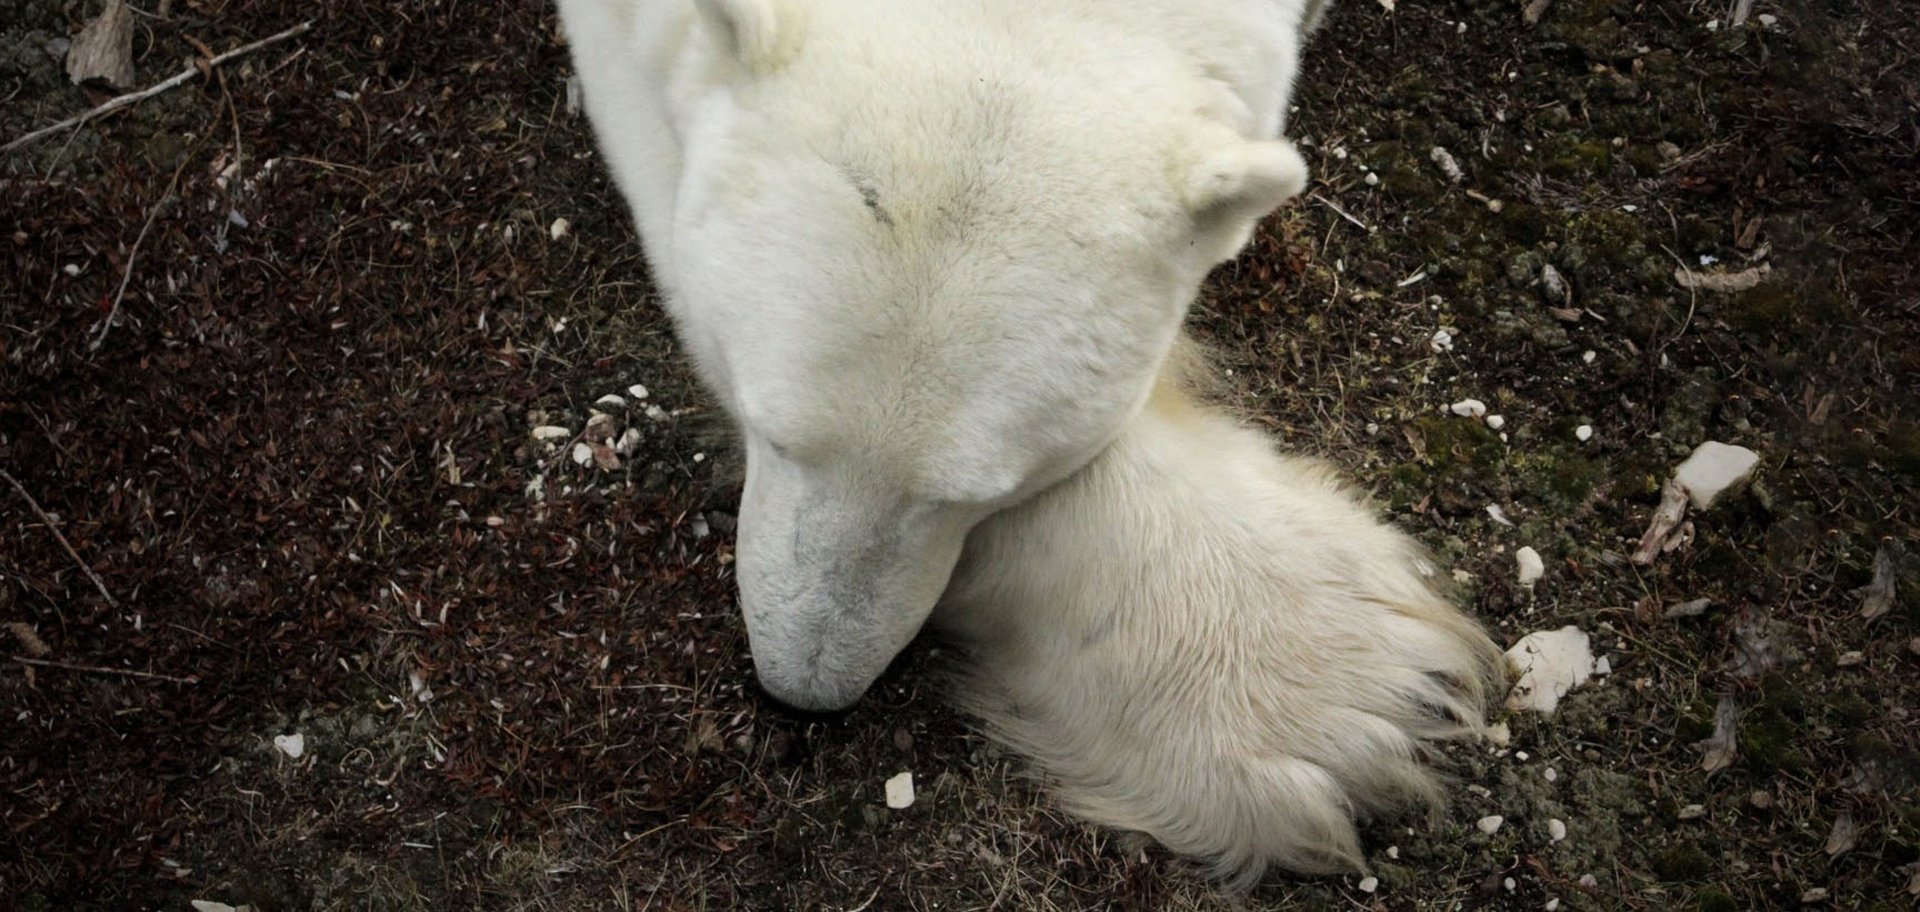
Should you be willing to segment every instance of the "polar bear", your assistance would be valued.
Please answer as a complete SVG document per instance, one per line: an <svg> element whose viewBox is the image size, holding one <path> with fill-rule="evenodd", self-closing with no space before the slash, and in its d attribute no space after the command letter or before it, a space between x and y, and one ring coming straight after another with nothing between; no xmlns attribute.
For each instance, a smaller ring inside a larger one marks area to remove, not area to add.
<svg viewBox="0 0 1920 912"><path fill-rule="evenodd" d="M1474 726L1491 643L1425 586L1412 548L1310 465L1277 457L1265 441L1193 403L1179 377L1180 324L1206 273L1242 248L1259 218L1304 189L1306 165L1280 132L1304 32L1321 13L1314 0L560 0L561 15L598 144L636 219L653 277L694 366L737 424L748 460L736 542L741 603L758 680L772 697L803 710L849 707L933 614L976 658L965 698L991 730L1034 757L1068 805L1094 821L1143 830L1236 876L1274 863L1312 872L1358 861L1350 817L1432 792L1414 744Z"/></svg>
<svg viewBox="0 0 1920 912"><path fill-rule="evenodd" d="M759 682L774 698L803 709L834 710L852 705L925 622L975 524L1064 478L1102 450L1140 409L1205 274L1244 245L1257 219L1304 187L1305 163L1279 134L1306 13L1301 0L565 0L559 6L589 116L612 174L634 212L653 277L698 372L738 423L748 461L736 543L742 606Z"/></svg>

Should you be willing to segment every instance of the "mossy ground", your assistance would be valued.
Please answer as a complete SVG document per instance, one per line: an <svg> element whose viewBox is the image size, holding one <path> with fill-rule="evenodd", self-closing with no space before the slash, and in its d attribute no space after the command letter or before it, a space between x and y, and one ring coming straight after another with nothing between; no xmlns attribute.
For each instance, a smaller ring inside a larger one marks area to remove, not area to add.
<svg viewBox="0 0 1920 912"><path fill-rule="evenodd" d="M678 355L582 121L565 115L563 53L547 6L302 7L185 1L165 20L141 18L141 82L166 76L197 40L224 48L317 15L314 35L0 164L0 463L52 513L119 601L108 605L9 489L0 490L0 620L32 626L58 661L196 676L188 685L15 665L0 672L0 895L25 908L181 908L194 897L267 908L1210 909L1219 908L1786 909L1816 889L1836 908L1907 908L1920 849L1920 598L1913 538L1920 504L1920 258L1913 70L1920 29L1897 3L1755 4L1774 24L1730 28L1724 3L1556 0L1533 28L1510 0L1341 4L1310 50L1290 128L1312 159L1316 183L1208 286L1192 325L1218 355L1234 405L1297 449L1340 462L1461 579L1461 597L1504 644L1530 630L1580 624L1613 668L1548 717L1510 717L1511 744L1444 747L1454 800L1438 818L1376 821L1366 833L1378 881L1272 878L1247 899L1224 897L1176 858L1065 819L940 701L935 647L913 649L847 719L793 719L753 694L728 572L737 462ZM1695 518L1694 543L1643 569L1626 561L1672 465L1707 438L1751 446L1763 461L1754 489ZM41 47L91 11L31 1L0 25L0 123L8 137L97 101L65 83ZM618 471L583 469L526 441L532 415L577 427L596 398L640 382L665 409ZM1724 696L1740 707L1735 762L1710 775L1697 748ZM1858 589L1885 547L1904 595L1884 618L1860 619ZM1687 291L1673 275L1764 264L1770 281L1737 295ZM902 813L879 804L884 778L912 769L920 801ZM1515 583L1513 551L1526 544L1544 555L1548 573L1530 590ZM1444 411L1466 397L1484 401L1502 429ZM126 273L121 325L90 344ZM310 740L298 762L268 746L295 730ZM1447 147L1465 174L1452 184L1430 158ZM1704 614L1668 620L1666 606L1702 597ZM1856 833L1842 852L1826 845L1843 814ZM179 173L136 258L128 249Z"/></svg>

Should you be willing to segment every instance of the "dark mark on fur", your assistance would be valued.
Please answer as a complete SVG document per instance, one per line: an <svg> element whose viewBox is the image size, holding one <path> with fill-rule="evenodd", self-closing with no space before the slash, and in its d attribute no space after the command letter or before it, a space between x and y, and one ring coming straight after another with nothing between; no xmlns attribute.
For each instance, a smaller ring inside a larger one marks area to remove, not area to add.
<svg viewBox="0 0 1920 912"><path fill-rule="evenodd" d="M863 182L855 184L866 207L872 211L877 221L889 228L893 226L893 221L890 215L880 204L877 189Z"/></svg>

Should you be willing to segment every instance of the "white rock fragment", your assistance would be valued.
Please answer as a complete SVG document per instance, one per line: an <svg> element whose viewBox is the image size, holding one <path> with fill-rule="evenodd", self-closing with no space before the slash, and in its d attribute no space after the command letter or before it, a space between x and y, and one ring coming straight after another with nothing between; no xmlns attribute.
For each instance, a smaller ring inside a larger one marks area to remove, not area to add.
<svg viewBox="0 0 1920 912"><path fill-rule="evenodd" d="M606 394L595 401L594 407L605 411L624 410L627 406L627 400L617 394Z"/></svg>
<svg viewBox="0 0 1920 912"><path fill-rule="evenodd" d="M191 907L197 912L239 912L234 906L221 902L195 899L190 902Z"/></svg>
<svg viewBox="0 0 1920 912"><path fill-rule="evenodd" d="M1523 546L1515 551L1518 579L1521 585L1531 587L1544 575L1544 562L1538 552L1530 546Z"/></svg>
<svg viewBox="0 0 1920 912"><path fill-rule="evenodd" d="M1358 882L1357 887L1361 892L1370 894L1375 892L1378 888L1379 884L1378 878L1374 876L1367 876Z"/></svg>
<svg viewBox="0 0 1920 912"><path fill-rule="evenodd" d="M1759 459L1755 451L1739 446L1709 441L1701 444L1676 470L1672 480L1685 489L1694 509L1706 510L1724 494L1736 490L1750 480Z"/></svg>
<svg viewBox="0 0 1920 912"><path fill-rule="evenodd" d="M565 218L556 218L551 224L549 228L550 240L558 241L567 236L570 231L570 222Z"/></svg>
<svg viewBox="0 0 1920 912"><path fill-rule="evenodd" d="M885 805L892 809L906 809L914 803L915 797L912 775L910 771L904 771L884 781Z"/></svg>
<svg viewBox="0 0 1920 912"><path fill-rule="evenodd" d="M1381 180L1376 172L1368 171L1363 179L1366 186L1377 186Z"/></svg>
<svg viewBox="0 0 1920 912"><path fill-rule="evenodd" d="M1499 815L1490 815L1479 819L1476 823L1476 827L1485 834L1490 836L1496 833L1504 823L1504 818Z"/></svg>
<svg viewBox="0 0 1920 912"><path fill-rule="evenodd" d="M1777 24L1778 18L1771 14L1763 14L1756 17L1758 21L1763 27L1771 28Z"/></svg>
<svg viewBox="0 0 1920 912"><path fill-rule="evenodd" d="M593 460L593 447L585 442L577 442L572 446L571 457L576 464L584 466L590 464Z"/></svg>
<svg viewBox="0 0 1920 912"><path fill-rule="evenodd" d="M1447 329L1443 328L1435 331L1430 341L1430 348L1437 353L1444 353L1452 350L1454 346L1454 337Z"/></svg>
<svg viewBox="0 0 1920 912"><path fill-rule="evenodd" d="M1550 898L1544 905L1545 912L1557 912L1560 906L1560 898Z"/></svg>
<svg viewBox="0 0 1920 912"><path fill-rule="evenodd" d="M532 428L531 435L535 440L550 441L569 437L573 434L569 428L553 425L542 425Z"/></svg>
<svg viewBox="0 0 1920 912"><path fill-rule="evenodd" d="M1500 722L1487 726L1483 733L1487 740L1496 746L1503 747L1510 743L1511 736L1510 728L1506 722Z"/></svg>
<svg viewBox="0 0 1920 912"><path fill-rule="evenodd" d="M1388 858L1392 860L1398 860L1400 856L1400 852L1397 846L1389 846L1386 852Z"/></svg>
<svg viewBox="0 0 1920 912"><path fill-rule="evenodd" d="M1451 182L1457 184L1462 182L1465 177L1463 169L1451 153L1443 147L1436 146L1431 149L1429 157L1447 178Z"/></svg>
<svg viewBox="0 0 1920 912"><path fill-rule="evenodd" d="M1586 364L1591 364L1597 359L1597 353L1592 350L1587 350L1582 353L1581 358L1582 362Z"/></svg>
<svg viewBox="0 0 1920 912"><path fill-rule="evenodd" d="M1582 875L1577 882L1580 886L1591 889L1598 886L1598 880L1593 874L1588 873Z"/></svg>
<svg viewBox="0 0 1920 912"><path fill-rule="evenodd" d="M1467 398L1451 404L1448 408L1452 414L1464 417L1481 417L1485 415L1487 410L1484 403L1477 399Z"/></svg>
<svg viewBox="0 0 1920 912"><path fill-rule="evenodd" d="M304 737L300 732L289 735L276 735L272 740L273 746L282 753L291 759L299 759L304 753L305 748Z"/></svg>
<svg viewBox="0 0 1920 912"><path fill-rule="evenodd" d="M1590 678L1595 668L1588 635L1577 627L1568 626L1554 631L1538 631L1522 637L1505 655L1506 663L1519 676L1505 704L1512 710L1534 710L1548 715L1554 712L1561 697Z"/></svg>
<svg viewBox="0 0 1920 912"><path fill-rule="evenodd" d="M647 398L649 394L648 388L641 384L633 384L626 389L629 396L636 400L643 400Z"/></svg>
<svg viewBox="0 0 1920 912"><path fill-rule="evenodd" d="M1609 657L1604 655L1597 658L1594 665L1594 676L1605 676L1610 675L1612 671Z"/></svg>
<svg viewBox="0 0 1920 912"><path fill-rule="evenodd" d="M1552 842L1558 842L1564 840L1567 834L1567 829L1566 824L1561 820L1556 818L1548 820L1548 832Z"/></svg>
<svg viewBox="0 0 1920 912"><path fill-rule="evenodd" d="M1517 883L1516 878L1508 877L1503 880L1503 887L1507 892L1512 893L1517 890Z"/></svg>
<svg viewBox="0 0 1920 912"><path fill-rule="evenodd" d="M1493 430L1497 431L1503 429L1506 422L1503 416L1499 414L1492 414L1486 416L1485 420L1488 427Z"/></svg>
<svg viewBox="0 0 1920 912"><path fill-rule="evenodd" d="M1591 439L1594 432L1592 426L1583 424L1577 427L1574 433L1577 440L1585 442Z"/></svg>
<svg viewBox="0 0 1920 912"><path fill-rule="evenodd" d="M1683 820L1697 819L1706 815L1706 810L1703 804L1696 804L1684 805L1679 811L1677 815L1678 819Z"/></svg>
<svg viewBox="0 0 1920 912"><path fill-rule="evenodd" d="M643 436L638 428L629 428L625 430L614 445L614 452L621 456L630 456L635 451Z"/></svg>
<svg viewBox="0 0 1920 912"><path fill-rule="evenodd" d="M657 421L666 419L669 415L664 409L657 405L649 405L646 408L644 413L649 420Z"/></svg>
<svg viewBox="0 0 1920 912"><path fill-rule="evenodd" d="M1551 783L1557 780L1558 774L1554 767L1545 767L1543 774L1544 781Z"/></svg>
<svg viewBox="0 0 1920 912"><path fill-rule="evenodd" d="M1490 518L1500 525L1508 527L1513 527L1514 523L1508 518L1500 505L1496 504L1488 504L1484 509Z"/></svg>

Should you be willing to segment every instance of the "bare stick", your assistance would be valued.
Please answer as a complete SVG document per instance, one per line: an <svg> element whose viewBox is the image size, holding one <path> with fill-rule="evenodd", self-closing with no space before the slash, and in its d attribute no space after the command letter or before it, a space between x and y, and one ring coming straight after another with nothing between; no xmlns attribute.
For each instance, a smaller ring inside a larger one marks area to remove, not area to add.
<svg viewBox="0 0 1920 912"><path fill-rule="evenodd" d="M145 89L115 97L84 113L23 135L0 147L0 153L10 152L41 138L68 128L80 126L102 115L162 93L185 83L203 71L197 64ZM209 70L227 61L309 31L313 24L309 20L262 40L253 42L204 60L205 67Z"/></svg>
<svg viewBox="0 0 1920 912"><path fill-rule="evenodd" d="M1341 217L1369 233L1373 233L1373 228L1348 212L1336 203L1316 192L1310 195L1311 199L1325 205Z"/></svg>
<svg viewBox="0 0 1920 912"><path fill-rule="evenodd" d="M97 351L102 345L115 321L132 274L141 244L162 208L171 200L181 174L187 166L189 155L184 157L158 201L153 204L141 229L129 250L122 277L112 303L109 313L103 321L97 334L89 346L89 351Z"/></svg>
<svg viewBox="0 0 1920 912"><path fill-rule="evenodd" d="M14 660L25 665L54 668L79 672L125 676L149 680L155 680L183 684L197 684L200 680L196 677L183 677L103 666L84 665L15 656Z"/></svg>
<svg viewBox="0 0 1920 912"><path fill-rule="evenodd" d="M109 605L117 608L118 604L95 571L81 558L63 534L28 491L9 473L0 468L0 478L4 478L27 502L35 514L52 533L66 552L96 586Z"/></svg>
<svg viewBox="0 0 1920 912"><path fill-rule="evenodd" d="M112 303L109 313L101 325L97 334L89 346L89 350L99 350L117 316L135 265L140 246L160 210L164 206L171 194L171 185L167 193L151 207L148 216L129 251L122 277Z"/></svg>

